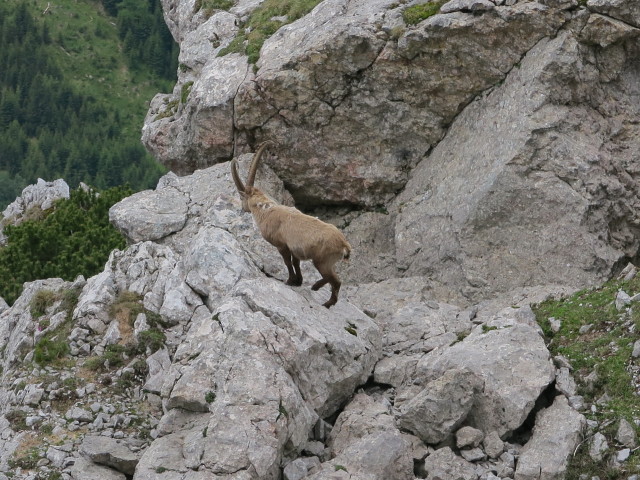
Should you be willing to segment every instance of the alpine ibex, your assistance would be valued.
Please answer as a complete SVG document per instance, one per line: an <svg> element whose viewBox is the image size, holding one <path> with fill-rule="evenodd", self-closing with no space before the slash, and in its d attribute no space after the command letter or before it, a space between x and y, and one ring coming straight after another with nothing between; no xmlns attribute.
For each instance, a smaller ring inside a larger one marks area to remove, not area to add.
<svg viewBox="0 0 640 480"><path fill-rule="evenodd" d="M237 163L235 159L231 163L232 176L242 200L243 210L251 213L264 239L277 248L283 258L288 271L287 285L300 286L303 280L300 268L300 260L311 260L323 278L313 284L312 290L316 291L328 283L331 285L331 298L323 305L328 308L337 302L341 283L333 267L338 260L348 259L352 248L343 234L334 226L301 212L295 208L281 205L263 193L260 189L253 186L259 162L263 151L270 142L265 142L259 148L252 160L247 178L246 186L241 182L237 169Z"/></svg>

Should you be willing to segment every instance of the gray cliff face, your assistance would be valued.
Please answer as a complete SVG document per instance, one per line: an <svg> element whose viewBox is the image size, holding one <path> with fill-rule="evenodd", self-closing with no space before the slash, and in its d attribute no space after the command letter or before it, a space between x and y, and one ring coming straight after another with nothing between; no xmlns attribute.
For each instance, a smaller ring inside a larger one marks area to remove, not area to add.
<svg viewBox="0 0 640 480"><path fill-rule="evenodd" d="M354 261L345 273L350 282L379 281L392 277L425 276L434 295L457 303L474 302L509 289L545 283L588 285L600 282L638 253L638 182L634 155L639 143L637 93L640 86L637 8L631 1L588 1L586 7L572 1L448 2L439 13L413 26L405 25L401 13L406 6L391 2L326 0L310 14L282 28L265 42L255 68L240 54L216 56L238 33L238 24L258 4L241 2L228 11L216 11L208 19L187 2L165 2L166 18L181 46L181 69L174 93L155 97L144 125L143 142L159 160L180 175L229 159L269 138L278 144L268 162L300 206L315 209L339 205L364 207L336 220L354 244Z"/></svg>
<svg viewBox="0 0 640 480"><path fill-rule="evenodd" d="M586 427L567 359L551 358L530 305L606 279L623 263L638 256L640 41L640 5L633 0L515 0L451 0L437 14L413 26L405 25L401 13L408 5L384 0L324 0L307 16L280 29L265 42L255 69L242 54L217 55L238 33L241 22L260 2L245 0L207 17L197 0L163 0L166 22L181 46L179 78L173 93L154 97L143 130L143 143L171 170L154 190L139 192L111 207L109 220L129 240L127 249L113 252L100 275L68 282L51 278L28 283L12 307L0 299L0 477L22 480L59 473L64 480L250 480L561 479ZM250 215L244 212L230 174L230 159L236 158L245 173L256 145L269 138L277 144L258 171L256 184L281 203L311 208L343 230L354 248L350 263L337 266L344 283L338 304L325 310L328 290L310 291L319 274L304 262L302 287L285 286L287 271L277 251L262 239ZM43 348L62 339L69 350L64 362L42 362ZM598 432L593 438L593 459L608 447ZM31 307L44 292L51 301L42 312ZM27 463L38 430L38 462ZM637 440L623 432L627 449L636 448Z"/></svg>

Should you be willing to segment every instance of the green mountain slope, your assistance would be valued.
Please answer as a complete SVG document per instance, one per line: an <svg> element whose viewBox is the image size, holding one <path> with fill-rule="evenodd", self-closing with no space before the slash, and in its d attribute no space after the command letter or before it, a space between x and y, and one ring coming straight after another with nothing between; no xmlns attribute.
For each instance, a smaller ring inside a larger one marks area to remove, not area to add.
<svg viewBox="0 0 640 480"><path fill-rule="evenodd" d="M102 189L128 183L135 191L153 186L163 170L144 149L140 142L140 131L149 100L159 91L171 89L177 66L177 49L163 20L159 0L118 0L88 1L66 0L7 0L0 4L0 210L15 198L24 186L35 182L39 176L48 180L62 177L73 187L82 181Z"/></svg>

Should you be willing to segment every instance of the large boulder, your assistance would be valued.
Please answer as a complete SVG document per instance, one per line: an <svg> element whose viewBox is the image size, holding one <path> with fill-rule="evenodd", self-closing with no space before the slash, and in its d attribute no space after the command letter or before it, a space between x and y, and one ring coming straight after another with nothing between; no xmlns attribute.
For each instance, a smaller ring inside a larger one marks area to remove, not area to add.
<svg viewBox="0 0 640 480"><path fill-rule="evenodd" d="M397 265L407 275L429 275L436 282L454 287L460 295L473 301L520 286L551 283L596 284L609 277L618 264L638 251L638 239L634 233L640 196L630 152L638 148L638 125L631 120L638 108L630 100L630 93L638 88L638 77L633 73L640 50L627 34L605 49L585 47L570 29L552 38L541 39L525 54L517 68L512 69L503 83L471 103L456 118L443 140L413 172L405 190L395 199L391 213L396 214L395 239Z"/></svg>
<svg viewBox="0 0 640 480"><path fill-rule="evenodd" d="M523 424L541 394L555 380L555 371L543 339L537 330L526 324L515 322L498 326L484 324L475 328L470 335L463 340L447 348L425 355L416 366L416 377L422 379L436 378L453 369L462 369L470 371L484 381L466 418L466 423L488 433L496 430L502 438L507 436ZM415 387L407 384L404 388L410 393Z"/></svg>

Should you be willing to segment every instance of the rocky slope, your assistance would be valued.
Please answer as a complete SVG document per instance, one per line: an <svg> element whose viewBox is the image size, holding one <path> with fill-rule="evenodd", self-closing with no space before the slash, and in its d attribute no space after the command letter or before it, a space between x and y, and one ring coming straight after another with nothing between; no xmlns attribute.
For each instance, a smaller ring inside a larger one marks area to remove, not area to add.
<svg viewBox="0 0 640 480"><path fill-rule="evenodd" d="M411 5L379 1L324 0L307 16L283 27L265 43L255 68L240 54L217 56L258 4L243 0L208 17L195 0L164 0L165 18L181 48L179 81L173 94L155 97L143 130L143 141L173 172L162 178L155 190L138 193L111 208L111 222L130 240L127 250L113 252L101 275L72 282L50 279L30 283L12 307L0 302L1 386L0 471L13 478L205 480L212 479L532 479L562 478L585 429L584 401L575 393L565 360L551 357L529 305L603 280L638 255L637 178L640 8L631 0L453 1L417 25L405 25L401 12ZM329 293L309 290L318 273L305 264L303 287L284 286L286 271L278 253L259 236L250 215L243 213L229 173L229 159L238 156L244 173L254 146L267 138L278 144L258 173L258 184L280 201L314 209L343 228L355 249L351 262L340 269L345 282L339 303L328 311L321 306Z"/></svg>
<svg viewBox="0 0 640 480"><path fill-rule="evenodd" d="M259 237L249 215L243 213L225 163L183 177L167 175L156 190L137 194L112 207L111 220L130 238L131 246L124 251L114 251L101 275L72 282L53 279L28 283L22 296L0 314L3 354L1 470L23 479L62 472L63 478L81 479L314 478L451 478L459 469L466 478L538 478L529 474L550 461L535 444L555 443L553 468L561 472L580 435L585 420L554 387L556 371L528 303L561 289L539 288L522 292L504 308L493 302L466 309L434 300L414 278L345 287L344 298L329 311L321 305L327 292L311 292L307 285L295 289L265 275L285 276L278 254ZM538 422L532 437L527 423L542 405L551 426ZM282 197L282 189L273 175L270 193ZM59 341L70 347L61 356L54 355ZM307 278L317 276L307 268Z"/></svg>

